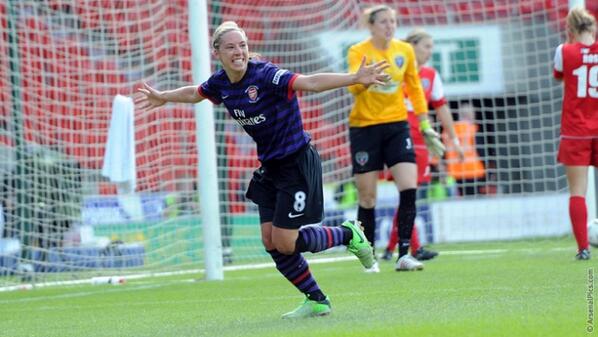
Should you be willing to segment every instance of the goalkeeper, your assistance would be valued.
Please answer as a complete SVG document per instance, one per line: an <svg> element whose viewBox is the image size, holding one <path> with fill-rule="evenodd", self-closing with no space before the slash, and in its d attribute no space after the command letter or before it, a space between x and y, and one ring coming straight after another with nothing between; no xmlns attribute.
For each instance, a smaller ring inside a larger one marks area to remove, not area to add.
<svg viewBox="0 0 598 337"><path fill-rule="evenodd" d="M418 73L418 67L413 47L408 43L395 39L396 21L395 11L384 4L365 9L363 19L371 34L370 38L351 46L348 52L349 72L358 70L364 56L369 64L385 60L391 65L386 70L389 80L383 85L367 85L358 84L350 86L349 91L355 96L355 102L349 117L350 137L353 171L358 192L358 219L363 224L366 237L375 248L375 213L377 184L379 173L385 165L389 168L400 195L400 203L398 207L399 255L395 270L423 270L423 264L408 253L416 211L417 170L414 147L407 118L407 110L404 89L410 98L416 115L420 123L420 130L430 151L437 156L443 156L444 147L437 133L432 129L428 120L427 104ZM372 268L368 268L365 272L379 272L379 267L376 262Z"/></svg>

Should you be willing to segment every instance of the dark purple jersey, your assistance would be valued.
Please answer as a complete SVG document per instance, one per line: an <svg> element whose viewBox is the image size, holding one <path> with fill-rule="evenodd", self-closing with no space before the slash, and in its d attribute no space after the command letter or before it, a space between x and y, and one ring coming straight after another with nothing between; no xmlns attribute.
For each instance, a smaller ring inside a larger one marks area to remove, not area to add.
<svg viewBox="0 0 598 337"><path fill-rule="evenodd" d="M223 69L217 72L198 87L199 94L216 104L223 103L231 115L255 141L257 145L258 159L262 162L283 158L297 151L310 141L309 135L304 131L297 98L292 88L293 83L298 75L281 68L269 62L257 61L249 61L247 70L242 80L236 83L231 83Z"/></svg>

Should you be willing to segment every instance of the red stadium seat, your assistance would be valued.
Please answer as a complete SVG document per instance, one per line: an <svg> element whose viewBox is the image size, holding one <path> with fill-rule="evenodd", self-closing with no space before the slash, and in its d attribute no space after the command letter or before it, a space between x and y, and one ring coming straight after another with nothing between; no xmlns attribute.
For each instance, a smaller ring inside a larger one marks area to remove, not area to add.
<svg viewBox="0 0 598 337"><path fill-rule="evenodd" d="M484 18L485 6L484 1L474 0L473 1L461 2L456 3L452 7L454 11L459 22L473 22L480 21Z"/></svg>
<svg viewBox="0 0 598 337"><path fill-rule="evenodd" d="M547 4L546 4L544 0L522 0L519 4L519 10L520 14L524 15L528 15L540 13L543 13Z"/></svg>
<svg viewBox="0 0 598 337"><path fill-rule="evenodd" d="M73 7L74 12L78 15L82 29L86 29L91 30L99 28L101 25L101 19L100 8L97 1L91 0L80 0L74 2Z"/></svg>
<svg viewBox="0 0 598 337"><path fill-rule="evenodd" d="M98 193L101 195L116 195L117 193L117 188L115 184L108 182L99 182L98 189Z"/></svg>
<svg viewBox="0 0 598 337"><path fill-rule="evenodd" d="M485 13L486 19L492 20L497 19L506 18L511 12L513 6L509 2L509 0L500 0L494 1L490 0L485 2Z"/></svg>
<svg viewBox="0 0 598 337"><path fill-rule="evenodd" d="M264 32L266 29L263 25L262 21L251 19L253 18L262 16L261 12L258 10L258 6L264 6L265 4L257 0L248 0L242 5L235 3L235 1L228 0L222 2L222 13L223 21L231 20L235 20L239 26L244 29L251 44L259 41L263 41L264 37Z"/></svg>
<svg viewBox="0 0 598 337"><path fill-rule="evenodd" d="M4 2L0 2L0 27L2 27L3 36L0 36L4 41L7 41L7 35L6 37L7 31L7 21L6 10Z"/></svg>

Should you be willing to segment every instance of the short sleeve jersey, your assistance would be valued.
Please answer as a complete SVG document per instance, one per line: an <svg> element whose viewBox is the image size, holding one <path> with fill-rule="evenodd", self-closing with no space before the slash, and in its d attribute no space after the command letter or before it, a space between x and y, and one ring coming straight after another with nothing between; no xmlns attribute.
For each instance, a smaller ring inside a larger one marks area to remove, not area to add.
<svg viewBox="0 0 598 337"><path fill-rule="evenodd" d="M231 83L223 69L216 72L205 82L200 85L198 89L200 95L217 104L223 103L232 118L237 121L256 143L257 147L258 159L262 162L283 158L296 152L310 141L309 135L304 131L298 101L292 85L298 75L285 69L281 69L270 62L256 61L249 61L246 73L239 82Z"/></svg>
<svg viewBox="0 0 598 337"><path fill-rule="evenodd" d="M444 93L442 81L436 70L434 68L426 66L420 67L419 74L426 101L431 107L435 109L440 107L447 103ZM419 131L419 120L413 111L413 107L408 97L406 103L408 111L408 119L411 131L411 137L413 138L413 142L416 147L421 146L425 146L425 142L423 137Z"/></svg>
<svg viewBox="0 0 598 337"><path fill-rule="evenodd" d="M557 47L554 59L554 77L564 80L564 92L561 121L561 136L565 138L598 138L598 42L591 45L585 45L580 43L562 44Z"/></svg>

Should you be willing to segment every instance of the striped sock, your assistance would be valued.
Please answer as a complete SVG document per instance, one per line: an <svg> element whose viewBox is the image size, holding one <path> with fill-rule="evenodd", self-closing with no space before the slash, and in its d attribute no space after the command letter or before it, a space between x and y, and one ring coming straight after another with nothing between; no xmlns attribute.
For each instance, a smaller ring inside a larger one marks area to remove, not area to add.
<svg viewBox="0 0 598 337"><path fill-rule="evenodd" d="M267 251L274 261L279 272L297 288L301 292L311 299L318 301L325 299L325 295L321 291L317 283L311 273L307 262L300 253L295 253L291 255L286 255L282 254L276 250Z"/></svg>
<svg viewBox="0 0 598 337"><path fill-rule="evenodd" d="M343 227L338 226L334 227L328 226L321 226L316 225L312 226L305 226L300 229L296 244L296 252L302 252L309 251L313 253L319 252L336 246L348 244L352 235L351 231Z"/></svg>

